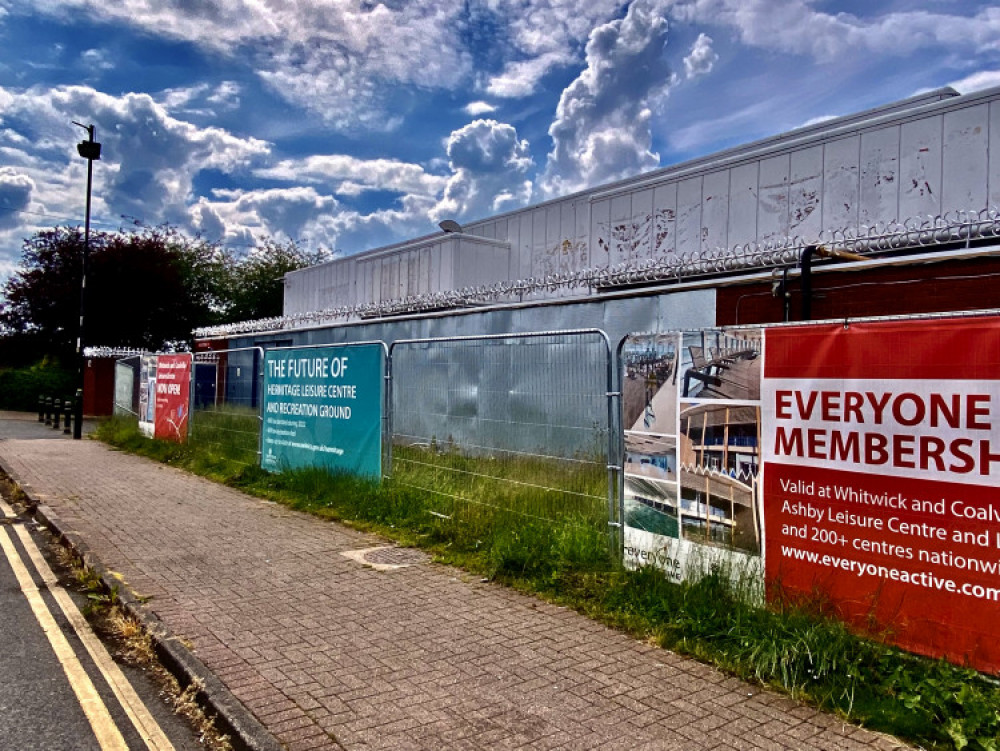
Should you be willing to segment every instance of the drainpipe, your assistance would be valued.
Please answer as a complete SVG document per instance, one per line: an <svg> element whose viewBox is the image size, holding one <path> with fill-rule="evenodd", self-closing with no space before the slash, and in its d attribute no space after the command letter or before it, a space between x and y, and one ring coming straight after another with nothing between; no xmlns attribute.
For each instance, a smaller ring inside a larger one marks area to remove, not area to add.
<svg viewBox="0 0 1000 751"><path fill-rule="evenodd" d="M812 270L812 260L814 255L829 258L854 261L862 261L867 260L865 256L848 251L827 248L821 245L810 245L803 250L800 257L802 302L801 307L801 320L806 321L811 320L812 284L811 274Z"/></svg>
<svg viewBox="0 0 1000 751"><path fill-rule="evenodd" d="M805 248L800 256L801 278L801 311L800 320L806 321L811 320L812 284L811 276L812 258L820 246L810 245Z"/></svg>

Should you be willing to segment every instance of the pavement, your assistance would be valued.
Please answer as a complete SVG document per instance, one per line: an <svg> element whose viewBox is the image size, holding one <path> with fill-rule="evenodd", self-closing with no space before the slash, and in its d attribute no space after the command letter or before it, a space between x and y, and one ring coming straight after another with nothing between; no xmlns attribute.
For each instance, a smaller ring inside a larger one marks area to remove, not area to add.
<svg viewBox="0 0 1000 751"><path fill-rule="evenodd" d="M39 506L37 513L123 589L126 600L152 629L174 669L205 682L204 694L243 748L306 751L313 749L570 749L689 750L760 749L814 751L907 748L900 741L845 724L835 717L605 627L574 612L432 562L416 551L386 550L387 541L269 503L160 464L112 450L93 440L72 441L37 423L34 416L0 412L0 465Z"/></svg>

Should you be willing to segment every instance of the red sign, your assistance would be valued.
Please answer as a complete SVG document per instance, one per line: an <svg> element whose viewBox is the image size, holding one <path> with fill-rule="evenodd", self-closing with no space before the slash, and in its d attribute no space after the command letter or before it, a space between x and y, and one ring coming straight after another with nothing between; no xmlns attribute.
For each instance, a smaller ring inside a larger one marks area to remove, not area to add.
<svg viewBox="0 0 1000 751"><path fill-rule="evenodd" d="M874 632L909 650L1000 673L1000 318L985 318L859 323L767 329L765 337L763 404L764 426L764 515L766 527L766 575L772 596L816 597L856 626Z"/></svg>
<svg viewBox="0 0 1000 751"><path fill-rule="evenodd" d="M191 356L187 354L180 355L157 355L157 364L155 385L154 438L186 442L188 425L191 363Z"/></svg>

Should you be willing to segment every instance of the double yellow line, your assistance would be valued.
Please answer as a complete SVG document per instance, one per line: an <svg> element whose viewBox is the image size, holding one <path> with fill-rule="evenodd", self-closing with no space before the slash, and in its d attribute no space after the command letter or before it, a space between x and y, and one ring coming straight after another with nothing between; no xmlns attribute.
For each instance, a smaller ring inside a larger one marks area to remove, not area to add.
<svg viewBox="0 0 1000 751"><path fill-rule="evenodd" d="M61 630L6 529L0 525L0 545L9 563L38 623L47 637L88 720L103 751L128 751L128 746L101 697L66 637ZM173 751L174 747L94 633L66 591L61 586L28 532L22 525L14 525L14 530L45 587L49 591L128 717L150 751ZM15 518L13 511L5 502L0 501L0 517Z"/></svg>

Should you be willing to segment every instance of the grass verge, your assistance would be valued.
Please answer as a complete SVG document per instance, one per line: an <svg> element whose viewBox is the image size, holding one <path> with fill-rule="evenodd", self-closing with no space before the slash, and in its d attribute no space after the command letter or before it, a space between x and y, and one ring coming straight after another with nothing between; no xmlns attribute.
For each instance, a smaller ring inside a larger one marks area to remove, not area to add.
<svg viewBox="0 0 1000 751"><path fill-rule="evenodd" d="M228 455L223 443L213 443L209 452L196 441L184 446L145 439L127 421L111 420L98 427L97 437L114 446L193 471L249 493L326 518L338 520L432 552L439 560L569 606L633 635L715 665L739 677L786 692L861 725L907 739L929 749L967 749L971 751L1000 751L1000 683L976 672L899 651L876 640L859 637L834 620L824 617L820 606L759 607L727 572L712 568L699 578L677 585L656 569L625 570L609 550L603 528L591 507L572 508L548 519L521 512L539 499L510 497L503 502L442 510L441 497L456 499L461 493L448 491L451 474L444 472L425 479L437 491L431 495L397 479L377 482L313 469L271 474L246 463L242 447ZM486 487L477 493L499 492Z"/></svg>

